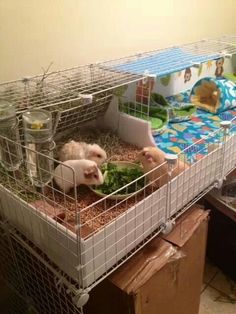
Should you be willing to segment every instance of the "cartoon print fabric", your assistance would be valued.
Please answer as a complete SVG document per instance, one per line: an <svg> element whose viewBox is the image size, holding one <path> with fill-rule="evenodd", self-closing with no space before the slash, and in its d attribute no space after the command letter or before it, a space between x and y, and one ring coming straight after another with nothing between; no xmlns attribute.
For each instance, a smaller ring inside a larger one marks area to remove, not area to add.
<svg viewBox="0 0 236 314"><path fill-rule="evenodd" d="M216 60L216 66L215 75L217 78L222 77L224 70L223 66L224 62L224 58L219 58L221 59Z"/></svg>
<svg viewBox="0 0 236 314"><path fill-rule="evenodd" d="M220 133L214 134L210 138L208 138L211 133L219 130L220 126L220 122L224 120L231 120L236 117L236 110L227 110L222 112L218 115L203 111L198 109L196 113L192 116L191 120L185 122L177 123L169 123L165 131L161 134L154 137L156 143L158 147L166 153L177 154L186 149L185 153L188 162L193 162L202 158L208 152L207 148L209 143L218 143ZM189 101L190 91L188 91L178 95L169 97L166 99L169 100L180 99L185 102ZM197 144L189 147L192 143L193 144L197 142ZM236 118L233 123L236 125Z"/></svg>
<svg viewBox="0 0 236 314"><path fill-rule="evenodd" d="M175 123L190 120L192 115L194 115L196 111L196 107L192 104L190 102L189 94L187 93L183 93L172 96L170 96L166 97L167 102L168 102L171 109L169 109L169 122ZM182 111L182 112L183 113L178 115L178 112ZM183 114L184 110L186 114Z"/></svg>
<svg viewBox="0 0 236 314"><path fill-rule="evenodd" d="M186 83L191 80L192 72L191 74L191 69L190 68L186 68L184 75L184 83Z"/></svg>

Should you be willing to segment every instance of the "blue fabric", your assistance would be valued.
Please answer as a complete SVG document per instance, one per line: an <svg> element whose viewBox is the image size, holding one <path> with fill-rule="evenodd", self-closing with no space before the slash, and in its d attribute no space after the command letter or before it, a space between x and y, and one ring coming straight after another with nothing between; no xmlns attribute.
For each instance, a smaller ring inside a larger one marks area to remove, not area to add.
<svg viewBox="0 0 236 314"><path fill-rule="evenodd" d="M203 111L198 109L195 115L193 115L189 121L178 123L168 123L166 130L162 134L154 136L155 141L158 147L166 153L177 154L198 141L201 140L198 144L194 145L186 150L185 154L189 162L193 162L201 158L208 152L207 148L209 143L219 143L219 138L222 134L218 133L217 135L213 134L210 138L206 138L211 134L216 131L220 129L220 122L224 120L231 120L236 117L236 110L229 110L222 112L218 115ZM189 91L173 96L167 98L167 100L172 100L181 99L184 101L189 101L190 90ZM234 126L233 131L236 131L236 118L233 124Z"/></svg>
<svg viewBox="0 0 236 314"><path fill-rule="evenodd" d="M176 103L176 106L179 102L188 103L190 102L190 96L191 90L188 90L186 91L176 95L166 97L166 100L170 103Z"/></svg>
<svg viewBox="0 0 236 314"><path fill-rule="evenodd" d="M215 54L209 55L195 55L184 51L180 48L171 48L161 52L157 52L156 54L146 57L141 58L137 60L128 62L114 66L112 68L120 71L129 72L134 74L138 74L143 75L146 70L151 74L155 74L157 76L165 76L171 73L183 70L189 67L193 66L193 64L206 62L206 61L219 58L219 55Z"/></svg>

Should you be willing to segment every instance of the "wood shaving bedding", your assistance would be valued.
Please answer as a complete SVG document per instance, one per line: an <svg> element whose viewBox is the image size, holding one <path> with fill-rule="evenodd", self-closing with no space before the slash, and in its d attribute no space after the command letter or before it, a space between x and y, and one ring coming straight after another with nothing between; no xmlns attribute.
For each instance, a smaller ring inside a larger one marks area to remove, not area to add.
<svg viewBox="0 0 236 314"><path fill-rule="evenodd" d="M60 205L60 207L65 209L63 214L61 212L53 217L56 221L60 223L70 230L76 233L76 212L80 212L80 220L82 225L81 232L82 237L86 238L93 233L96 232L106 225L146 196L153 192L153 189L149 187L127 200L119 201L109 200L101 201L101 199L86 186L79 186L77 189L77 205L74 199L75 197L73 190L66 196L59 192L56 192L52 182L52 184L46 187L43 192L45 199L48 203L56 208ZM129 161L133 162L137 160L137 154L141 151L138 147L124 142L114 133L110 131L86 128L86 129L73 130L73 134L70 133L56 141L57 147L55 154L56 159L60 150L63 145L69 141L72 140L90 143L96 143L102 147L107 152L108 160L111 161ZM93 204L100 200L97 204L85 210L84 209ZM115 207L110 210L106 210L113 206Z"/></svg>
<svg viewBox="0 0 236 314"><path fill-rule="evenodd" d="M109 160L114 161L136 161L137 155L140 150L137 146L127 143L121 140L115 133L108 130L102 130L91 128L87 128L85 129L78 129L73 131L73 134L70 133L63 137L60 137L60 139L56 140L57 148L55 154L55 158L57 159L60 150L64 144L72 140L76 141L85 142L90 144L95 143L102 147L106 152Z"/></svg>
<svg viewBox="0 0 236 314"><path fill-rule="evenodd" d="M102 201L99 197L92 192L88 187L84 186L80 186L77 190L78 194L78 200L77 204L70 199L61 197L54 192L52 195L52 189L48 189L44 192L49 204L54 204L55 208L58 203L66 209L63 216L61 213L53 218L58 222L61 223L73 232L77 233L76 224L76 212L80 213L80 222L82 226L81 231L83 237L86 238L91 234L98 231L104 226L116 218L121 214L141 200L145 197L149 195L154 191L154 187L147 187L142 191L127 199L118 201L107 199ZM96 204L90 207L89 206L93 204L99 200L101 201ZM109 208L114 207L111 209Z"/></svg>

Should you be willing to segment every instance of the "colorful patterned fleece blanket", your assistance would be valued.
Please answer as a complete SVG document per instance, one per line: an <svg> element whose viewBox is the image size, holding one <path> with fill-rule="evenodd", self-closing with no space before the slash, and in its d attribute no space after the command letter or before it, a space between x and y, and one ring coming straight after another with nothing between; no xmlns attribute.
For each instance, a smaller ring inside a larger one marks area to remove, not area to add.
<svg viewBox="0 0 236 314"><path fill-rule="evenodd" d="M231 132L236 132L236 108L233 110L227 110L218 114L214 114L200 110L195 113L189 121L177 123L169 123L165 131L161 134L154 136L155 141L158 147L166 153L177 154L185 149L185 154L187 158L187 161L191 163L203 157L208 151L208 144L218 143L221 140L222 132L217 132L220 127L220 122L224 120L231 120L235 118ZM177 100L183 102L189 102L190 90L175 96L167 97L167 100L172 101Z"/></svg>

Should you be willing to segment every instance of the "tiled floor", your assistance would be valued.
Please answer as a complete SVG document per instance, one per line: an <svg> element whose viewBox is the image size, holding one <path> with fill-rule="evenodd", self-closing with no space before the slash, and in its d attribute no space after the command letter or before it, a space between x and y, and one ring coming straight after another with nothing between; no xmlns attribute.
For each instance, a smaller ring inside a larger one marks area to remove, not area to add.
<svg viewBox="0 0 236 314"><path fill-rule="evenodd" d="M218 268L213 265L208 261L206 263L201 298L200 309L199 314L236 314L236 284L225 276Z"/></svg>

